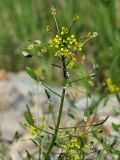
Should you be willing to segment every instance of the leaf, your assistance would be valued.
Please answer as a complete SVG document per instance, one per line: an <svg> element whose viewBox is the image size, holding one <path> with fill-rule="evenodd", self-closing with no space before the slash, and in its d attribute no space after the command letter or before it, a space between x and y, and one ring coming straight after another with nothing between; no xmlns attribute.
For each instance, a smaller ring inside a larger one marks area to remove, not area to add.
<svg viewBox="0 0 120 160"><path fill-rule="evenodd" d="M98 134L101 128L101 126L92 126L91 129L91 131L94 137L99 141L100 141L100 138Z"/></svg>
<svg viewBox="0 0 120 160"><path fill-rule="evenodd" d="M15 140L19 140L19 139L22 135L17 131L16 131L13 138Z"/></svg>
<svg viewBox="0 0 120 160"><path fill-rule="evenodd" d="M52 130L56 130L51 126L48 127Z"/></svg>
<svg viewBox="0 0 120 160"><path fill-rule="evenodd" d="M26 120L28 124L33 125L34 125L34 120L31 112L28 106L25 107L27 107L27 111L24 112L24 115Z"/></svg>
<svg viewBox="0 0 120 160"><path fill-rule="evenodd" d="M97 155L96 160L101 160L102 158L101 151L98 151Z"/></svg>
<svg viewBox="0 0 120 160"><path fill-rule="evenodd" d="M27 58L32 58L32 54L29 53L25 51L22 51L22 55Z"/></svg>
<svg viewBox="0 0 120 160"><path fill-rule="evenodd" d="M119 103L120 103L120 94L118 93L116 93L116 97Z"/></svg>
<svg viewBox="0 0 120 160"><path fill-rule="evenodd" d="M103 106L107 106L106 105L109 99L109 97L107 96L105 97L104 98Z"/></svg>
<svg viewBox="0 0 120 160"><path fill-rule="evenodd" d="M29 160L34 160L33 156L32 156L28 150L25 150L27 154L27 155L26 159Z"/></svg>
<svg viewBox="0 0 120 160"><path fill-rule="evenodd" d="M109 116L106 117L106 118L95 123L93 123L93 126L98 126L104 124L107 120Z"/></svg>
<svg viewBox="0 0 120 160"><path fill-rule="evenodd" d="M46 158L45 156L45 160L51 160L50 156L48 154Z"/></svg>
<svg viewBox="0 0 120 160"><path fill-rule="evenodd" d="M108 145L108 141L104 138L105 139L101 139L101 142L103 147L106 151L110 151L111 148L109 144Z"/></svg>
<svg viewBox="0 0 120 160"><path fill-rule="evenodd" d="M114 147L118 141L118 139L119 138L115 137L111 145L109 146Z"/></svg>
<svg viewBox="0 0 120 160"><path fill-rule="evenodd" d="M47 97L49 101L51 97L50 94L46 88L45 91L45 92L47 96Z"/></svg>
<svg viewBox="0 0 120 160"><path fill-rule="evenodd" d="M49 102L48 100L48 113L52 113L53 109L53 105L50 100Z"/></svg>
<svg viewBox="0 0 120 160"><path fill-rule="evenodd" d="M38 141L37 143L34 139L30 139L36 146L37 148L39 146Z"/></svg>
<svg viewBox="0 0 120 160"><path fill-rule="evenodd" d="M24 124L21 122L19 122L20 127L23 129L27 128L26 127L25 124Z"/></svg>
<svg viewBox="0 0 120 160"><path fill-rule="evenodd" d="M118 132L120 128L120 124L118 124L112 123L112 128L116 131Z"/></svg>
<svg viewBox="0 0 120 160"><path fill-rule="evenodd" d="M75 119L75 117L72 113L68 113L68 116L72 118L73 119Z"/></svg>
<svg viewBox="0 0 120 160"><path fill-rule="evenodd" d="M26 66L26 70L30 77L31 77L36 80L37 80L37 77L35 73L31 68L27 67Z"/></svg>
<svg viewBox="0 0 120 160"><path fill-rule="evenodd" d="M51 113L53 110L53 104L52 103L50 94L46 88L45 91L45 92L48 99L48 113Z"/></svg>
<svg viewBox="0 0 120 160"><path fill-rule="evenodd" d="M112 150L112 153L118 155L120 155L120 150Z"/></svg>

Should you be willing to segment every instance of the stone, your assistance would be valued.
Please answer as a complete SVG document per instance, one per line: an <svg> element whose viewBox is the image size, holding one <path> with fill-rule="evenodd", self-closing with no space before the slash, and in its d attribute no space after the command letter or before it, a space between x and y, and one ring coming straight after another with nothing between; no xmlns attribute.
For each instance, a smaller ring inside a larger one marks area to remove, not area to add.
<svg viewBox="0 0 120 160"><path fill-rule="evenodd" d="M8 150L8 154L12 160L21 160L21 158L20 154L22 154L22 156L25 156L26 154L25 150L27 150L33 155L36 151L36 147L34 143L33 145L33 142L29 140L29 137L27 133L25 136L24 134L24 139L27 139L27 141L23 142L21 137L18 141L18 142L13 143L9 148Z"/></svg>
<svg viewBox="0 0 120 160"><path fill-rule="evenodd" d="M7 81L0 81L0 111L5 111L10 108L13 107L14 104L19 101L19 99L23 98L22 97L22 96L15 86L9 82Z"/></svg>
<svg viewBox="0 0 120 160"><path fill-rule="evenodd" d="M14 75L14 73L8 71L2 70L0 70L0 80L7 80L11 79Z"/></svg>

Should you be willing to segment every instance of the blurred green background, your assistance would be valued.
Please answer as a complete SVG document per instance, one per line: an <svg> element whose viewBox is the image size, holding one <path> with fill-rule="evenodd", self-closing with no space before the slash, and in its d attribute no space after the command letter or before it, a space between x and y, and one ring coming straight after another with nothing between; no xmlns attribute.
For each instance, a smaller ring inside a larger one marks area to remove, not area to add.
<svg viewBox="0 0 120 160"><path fill-rule="evenodd" d="M114 81L120 81L120 0L60 0L54 1L56 0L51 1L45 0L44 1L40 0L1 0L0 3L0 68L12 71L17 71L24 70L27 63L28 63L21 54L22 49L27 42L27 40L34 40L39 39L46 42L50 35L46 31L46 27L48 24L52 24L51 19L50 12L51 4L54 5L57 10L59 25L70 25L75 14L80 15L80 20L73 29L73 31L78 37L81 37L89 32L97 31L100 35L96 39L89 43L85 50L88 55L88 58L93 60L100 65L104 65L104 72L109 73Z"/></svg>

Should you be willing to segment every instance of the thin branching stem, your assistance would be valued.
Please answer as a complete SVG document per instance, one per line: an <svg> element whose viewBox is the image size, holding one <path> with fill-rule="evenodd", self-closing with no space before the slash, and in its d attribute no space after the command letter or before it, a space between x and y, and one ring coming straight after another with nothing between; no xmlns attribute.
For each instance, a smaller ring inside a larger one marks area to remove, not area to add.
<svg viewBox="0 0 120 160"><path fill-rule="evenodd" d="M70 32L72 28L75 23L75 21L73 21L73 22L69 29L68 33L70 33Z"/></svg>
<svg viewBox="0 0 120 160"><path fill-rule="evenodd" d="M62 67L58 65L54 64L52 64L52 66L57 67L62 69Z"/></svg>
<svg viewBox="0 0 120 160"><path fill-rule="evenodd" d="M59 112L56 125L55 128L54 134L52 138L52 140L49 147L45 156L45 160L48 160L49 158L49 154L50 154L56 140L59 129L59 125L60 125L61 118L63 107L65 95L65 87L67 84L67 71L65 61L65 57L62 57L63 69L64 83L63 87L64 85L62 92L61 99Z"/></svg>
<svg viewBox="0 0 120 160"><path fill-rule="evenodd" d="M54 17L54 18L57 29L59 36L60 34L60 33L58 25L55 14Z"/></svg>
<svg viewBox="0 0 120 160"><path fill-rule="evenodd" d="M60 95L54 91L45 84L42 82L39 83L41 84L50 91L56 95L60 97L62 96Z"/></svg>
<svg viewBox="0 0 120 160"><path fill-rule="evenodd" d="M84 77L79 79L73 80L69 82L68 81L68 85L73 83L79 81L91 78L91 75Z"/></svg>
<svg viewBox="0 0 120 160"><path fill-rule="evenodd" d="M34 125L32 125L33 127L45 133L52 135L55 135L53 133L49 132L38 127Z"/></svg>

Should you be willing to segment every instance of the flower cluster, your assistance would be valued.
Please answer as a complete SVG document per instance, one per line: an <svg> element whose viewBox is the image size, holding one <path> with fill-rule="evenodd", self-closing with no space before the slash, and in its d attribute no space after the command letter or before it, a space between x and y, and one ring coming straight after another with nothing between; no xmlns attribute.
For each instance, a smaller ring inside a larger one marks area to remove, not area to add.
<svg viewBox="0 0 120 160"><path fill-rule="evenodd" d="M56 35L54 38L49 40L49 43L50 47L55 48L56 50L56 56L62 56L67 57L71 58L69 57L74 57L75 55L75 51L80 51L82 50L81 45L81 43L77 42L75 35L73 35L73 34L69 36L68 33L68 28L64 27L62 27L60 34L61 35Z"/></svg>
<svg viewBox="0 0 120 160"><path fill-rule="evenodd" d="M81 156L77 153L78 152L74 150L72 151L71 152L70 158L69 156L67 159L68 160L83 160L79 157Z"/></svg>
<svg viewBox="0 0 120 160"><path fill-rule="evenodd" d="M74 34L69 35L69 29L66 27L62 27L60 31L60 34L59 35L55 35L55 37L54 38L49 40L49 43L50 47L54 48L56 52L55 55L56 56L60 57L63 56L66 58L71 58L71 62L68 67L68 68L72 68L74 65L76 61L76 59L75 54L81 51L82 50L81 45L82 47L82 44L78 42ZM48 32L50 30L49 28Z"/></svg>
<svg viewBox="0 0 120 160"><path fill-rule="evenodd" d="M60 136L61 141L62 140L66 138L67 136L66 132L63 132Z"/></svg>
<svg viewBox="0 0 120 160"><path fill-rule="evenodd" d="M113 81L109 78L107 79L106 80L106 84L108 89L111 93L118 92L120 89L120 88L111 82Z"/></svg>
<svg viewBox="0 0 120 160"><path fill-rule="evenodd" d="M72 138L71 140L66 143L63 147L64 151L67 152L73 149L73 150L76 149L80 149L80 144L79 146L77 138Z"/></svg>
<svg viewBox="0 0 120 160"><path fill-rule="evenodd" d="M67 159L68 160L74 160L72 159L76 160L80 160L80 157L77 151L80 149L80 144L79 146L77 138L72 138L71 140L66 143L63 147L63 149L64 153L68 153L69 155Z"/></svg>
<svg viewBox="0 0 120 160"><path fill-rule="evenodd" d="M35 45L31 44L26 47L28 50L32 50L34 46Z"/></svg>
<svg viewBox="0 0 120 160"><path fill-rule="evenodd" d="M28 130L31 138L40 137L38 138L43 138L44 136L41 129L45 129L46 128L46 124L45 123L46 118L44 115L42 118L42 122L37 124L36 122L33 126L29 124L26 124L26 127Z"/></svg>
<svg viewBox="0 0 120 160"><path fill-rule="evenodd" d="M51 13L54 17L56 14L56 9L52 6L51 11Z"/></svg>

